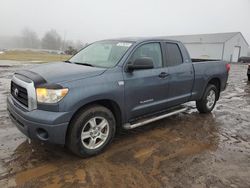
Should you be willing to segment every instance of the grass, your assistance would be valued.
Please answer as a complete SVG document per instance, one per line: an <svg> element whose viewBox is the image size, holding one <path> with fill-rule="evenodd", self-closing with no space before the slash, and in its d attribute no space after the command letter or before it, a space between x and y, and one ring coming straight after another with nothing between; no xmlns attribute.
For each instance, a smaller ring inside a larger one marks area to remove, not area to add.
<svg viewBox="0 0 250 188"><path fill-rule="evenodd" d="M7 60L24 61L36 61L45 62L58 61L62 61L67 60L72 56L66 55L52 54L47 52L43 52L25 51L6 51L5 53L1 54L0 55L0 60Z"/></svg>

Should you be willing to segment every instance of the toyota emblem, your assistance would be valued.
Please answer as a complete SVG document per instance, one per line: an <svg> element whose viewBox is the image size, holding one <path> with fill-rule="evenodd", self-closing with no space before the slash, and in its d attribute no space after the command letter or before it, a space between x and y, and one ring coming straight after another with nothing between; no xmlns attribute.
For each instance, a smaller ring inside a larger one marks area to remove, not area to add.
<svg viewBox="0 0 250 188"><path fill-rule="evenodd" d="M18 97L19 91L17 88L15 88L14 93L16 97Z"/></svg>

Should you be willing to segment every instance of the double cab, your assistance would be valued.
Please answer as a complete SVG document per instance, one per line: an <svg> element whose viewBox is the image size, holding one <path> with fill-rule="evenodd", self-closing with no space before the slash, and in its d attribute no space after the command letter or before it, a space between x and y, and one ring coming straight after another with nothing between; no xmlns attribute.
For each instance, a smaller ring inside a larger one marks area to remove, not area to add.
<svg viewBox="0 0 250 188"><path fill-rule="evenodd" d="M160 38L122 38L95 42L85 47L75 55L67 61L50 63L35 66L29 69L15 72L11 81L11 91L7 101L7 107L11 118L19 130L31 139L37 139L41 141L64 145L77 155L83 157L94 155L101 152L108 146L118 129L132 129L186 110L184 103L195 100L197 108L200 113L207 113L211 112L220 96L220 92L225 89L229 73L230 65L222 61L191 59L187 50L181 42Z"/></svg>

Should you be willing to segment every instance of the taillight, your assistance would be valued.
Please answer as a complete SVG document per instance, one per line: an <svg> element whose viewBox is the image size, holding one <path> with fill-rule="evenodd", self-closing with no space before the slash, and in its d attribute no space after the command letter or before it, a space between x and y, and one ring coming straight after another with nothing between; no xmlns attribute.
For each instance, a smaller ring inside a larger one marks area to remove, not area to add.
<svg viewBox="0 0 250 188"><path fill-rule="evenodd" d="M226 64L226 69L228 73L230 70L230 64Z"/></svg>

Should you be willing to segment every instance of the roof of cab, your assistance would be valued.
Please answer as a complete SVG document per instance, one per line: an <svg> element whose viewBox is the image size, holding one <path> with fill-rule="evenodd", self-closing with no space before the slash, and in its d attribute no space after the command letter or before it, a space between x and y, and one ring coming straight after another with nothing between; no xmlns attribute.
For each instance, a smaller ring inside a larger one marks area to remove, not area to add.
<svg viewBox="0 0 250 188"><path fill-rule="evenodd" d="M107 40L111 40L122 41L133 42L137 42L152 41L156 41L154 40L161 41L169 41L176 42L180 42L180 41L168 39L167 37L124 37L126 38L121 38L105 39Z"/></svg>

